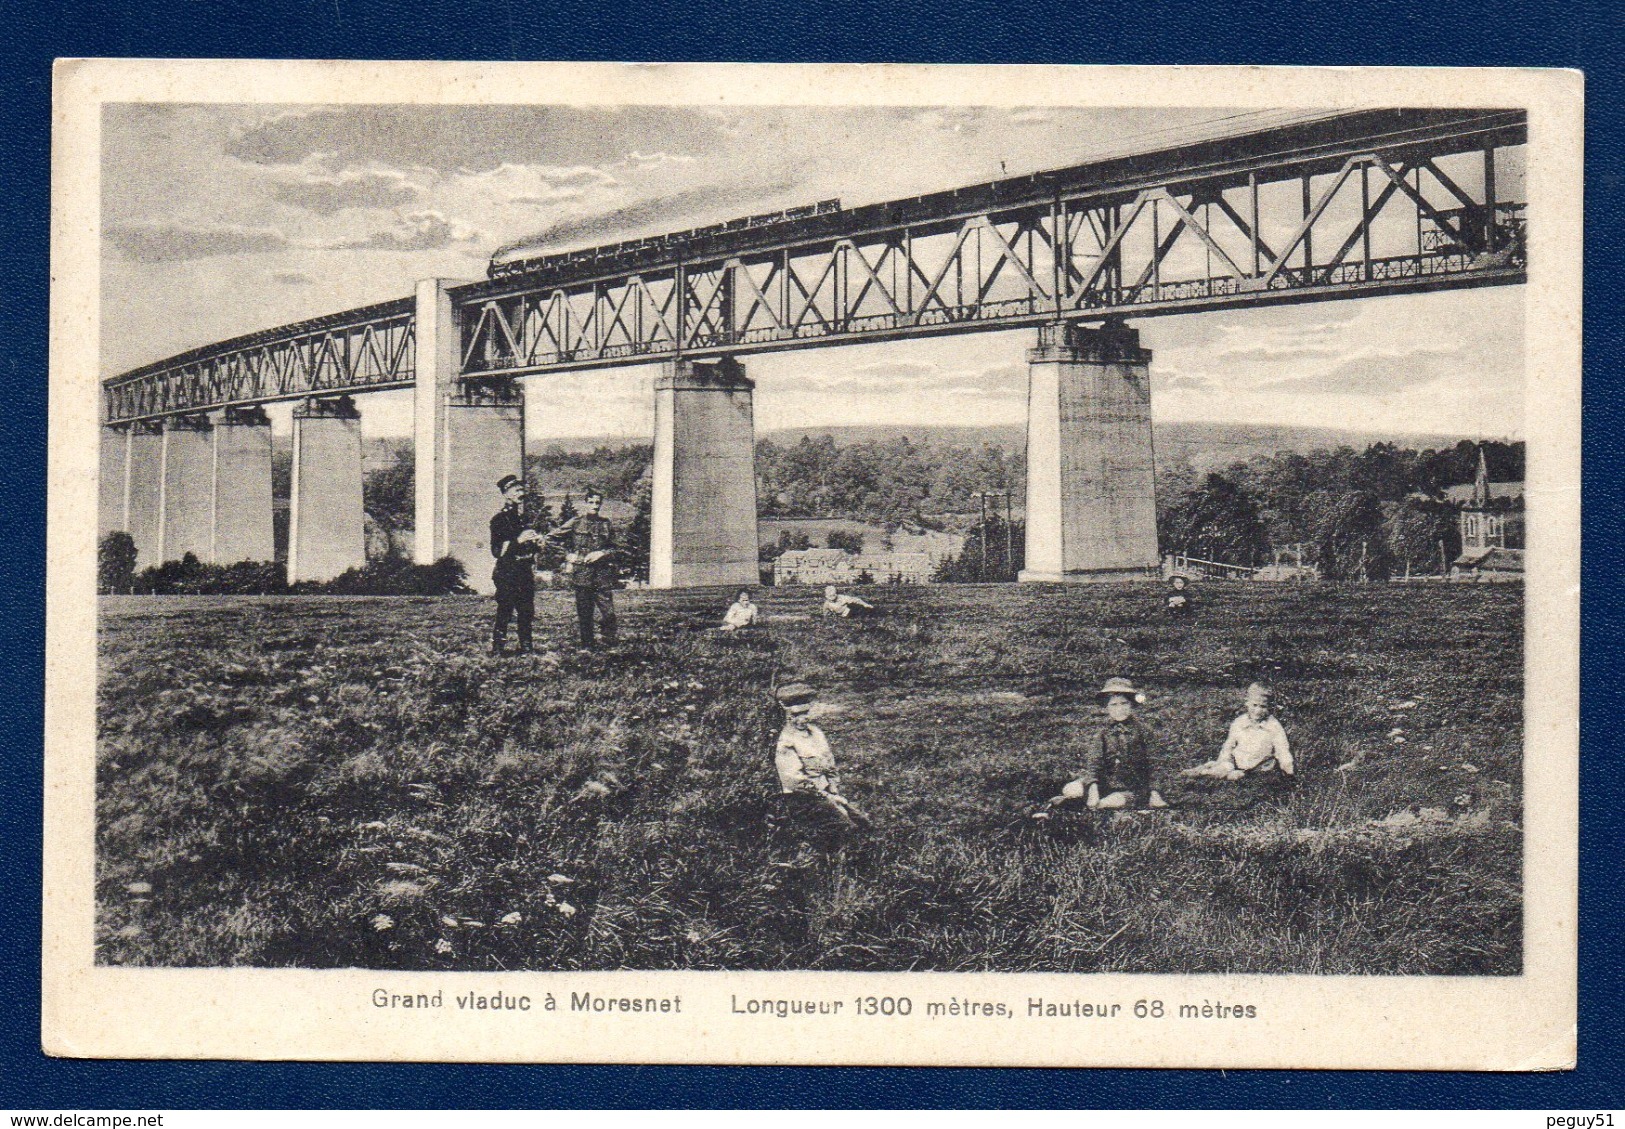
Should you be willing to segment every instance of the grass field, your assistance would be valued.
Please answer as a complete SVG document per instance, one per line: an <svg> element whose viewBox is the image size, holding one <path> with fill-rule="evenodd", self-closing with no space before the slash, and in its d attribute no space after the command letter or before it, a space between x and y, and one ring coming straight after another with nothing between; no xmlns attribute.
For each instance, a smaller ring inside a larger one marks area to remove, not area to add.
<svg viewBox="0 0 1625 1129"><path fill-rule="evenodd" d="M1195 623L1165 621L1154 585L877 588L889 615L871 624L816 619L813 590L763 590L764 630L745 639L691 629L718 618L731 593L622 593L623 645L609 654L575 655L567 593L540 595L538 640L560 656L492 659L485 652L489 603L476 598L103 598L99 674L97 950L102 963L464 969L741 968L1517 974L1521 965L1522 596L1511 587L1209 585ZM1144 681L1166 773L1213 756L1249 680L1271 680L1299 759L1301 783L1291 795L1247 810L1065 816L1039 828L1024 815L1077 771L1079 743L1097 724L1092 690L1114 673ZM873 834L835 851L810 850L767 828L777 789L770 750L781 717L767 690L792 676L817 684L847 793L876 819Z"/></svg>

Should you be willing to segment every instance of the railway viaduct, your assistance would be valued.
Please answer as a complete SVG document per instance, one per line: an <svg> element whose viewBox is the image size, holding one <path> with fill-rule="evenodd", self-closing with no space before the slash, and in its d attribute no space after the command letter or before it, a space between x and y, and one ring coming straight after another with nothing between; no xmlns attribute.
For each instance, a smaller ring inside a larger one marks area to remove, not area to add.
<svg viewBox="0 0 1625 1129"><path fill-rule="evenodd" d="M99 527L131 533L143 566L193 553L212 563L272 559L271 431L263 404L294 401L289 580L324 579L364 562L359 399L379 391L412 389L414 403L416 560L459 557L476 586L488 582L486 531L498 476L523 469L525 378L603 367L658 363L650 583L659 588L757 582L751 353L1030 326L1026 580L1075 581L1139 577L1157 565L1149 373L1152 359L1125 318L1525 282L1527 265L1521 180L1527 121L1522 110L1391 110L1325 114L1037 174L846 210L829 204L582 251L494 262L485 281L421 280L410 297L220 341L104 380Z"/></svg>

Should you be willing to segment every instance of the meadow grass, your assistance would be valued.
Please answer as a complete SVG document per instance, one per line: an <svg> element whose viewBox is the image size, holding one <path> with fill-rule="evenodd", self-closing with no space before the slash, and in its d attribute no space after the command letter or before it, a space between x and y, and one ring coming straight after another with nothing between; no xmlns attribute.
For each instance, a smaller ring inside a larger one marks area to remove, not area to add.
<svg viewBox="0 0 1625 1129"><path fill-rule="evenodd" d="M869 624L816 617L816 590L762 590L763 628L736 638L695 628L718 620L732 592L622 593L623 644L611 653L576 655L568 594L541 594L537 641L557 655L493 658L485 654L490 603L477 598L103 597L100 630L96 944L101 963L490 970L627 968L1515 974L1521 970L1522 595L1512 587L1209 584L1195 622L1164 620L1154 585L876 588L885 616ZM1118 673L1144 682L1163 776L1213 756L1250 680L1270 681L1299 759L1300 785L1288 795L1239 812L1187 806L1165 814L1063 815L1039 827L1026 814L1078 770L1081 743L1099 722L1092 691ZM780 818L771 747L781 719L770 688L794 677L817 685L847 793L874 817L874 832L835 848Z"/></svg>

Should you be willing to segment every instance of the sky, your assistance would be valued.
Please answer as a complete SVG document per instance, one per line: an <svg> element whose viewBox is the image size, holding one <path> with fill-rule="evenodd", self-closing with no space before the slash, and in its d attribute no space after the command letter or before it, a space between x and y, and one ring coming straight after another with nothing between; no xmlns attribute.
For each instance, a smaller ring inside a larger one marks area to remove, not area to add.
<svg viewBox="0 0 1625 1129"><path fill-rule="evenodd" d="M102 367L104 377L225 337L409 294L421 278L479 279L497 248L530 245L559 249L612 242L835 197L852 206L1076 163L1113 152L1153 147L1225 129L1225 110L927 107L280 106L133 104L107 107L103 130ZM1517 438L1523 426L1523 287L1134 319L1152 359L1153 415L1157 421L1216 421ZM1020 423L1025 415L1026 354L1034 331L1020 330L749 356L758 430L847 424ZM589 435L646 439L652 431L654 365L528 379L527 432L532 440ZM410 395L385 392L360 398L364 429L378 436L410 433Z"/></svg>

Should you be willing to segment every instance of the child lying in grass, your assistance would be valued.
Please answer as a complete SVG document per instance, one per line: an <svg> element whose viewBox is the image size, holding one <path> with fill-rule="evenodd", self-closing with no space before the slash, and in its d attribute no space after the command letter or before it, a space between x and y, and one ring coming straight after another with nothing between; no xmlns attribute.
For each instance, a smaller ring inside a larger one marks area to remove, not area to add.
<svg viewBox="0 0 1625 1129"><path fill-rule="evenodd" d="M1045 820L1055 808L1081 799L1090 809L1161 808L1168 806L1152 782L1151 731L1134 716L1135 706L1145 697L1127 678L1111 678L1097 696L1103 701L1107 722L1086 741L1084 770L1033 816Z"/></svg>
<svg viewBox="0 0 1625 1129"><path fill-rule="evenodd" d="M853 595L839 593L835 586L827 586L824 590L824 600L822 606L824 614L847 618L862 617L872 614L876 610L874 606L861 598Z"/></svg>
<svg viewBox="0 0 1625 1129"><path fill-rule="evenodd" d="M869 826L870 820L864 812L841 795L835 763L828 741L821 729L810 721L816 693L805 683L792 683L778 688L776 697L785 712L786 721L776 744L775 761L783 794L793 797L810 796L828 807L846 828Z"/></svg>
<svg viewBox="0 0 1625 1129"><path fill-rule="evenodd" d="M1237 781L1250 774L1258 778L1269 777L1277 773L1286 778L1294 777L1295 766L1288 738L1280 722L1272 714L1272 690L1259 683L1253 683L1247 688L1244 712L1233 721L1219 755L1216 759L1183 771L1182 775Z"/></svg>

